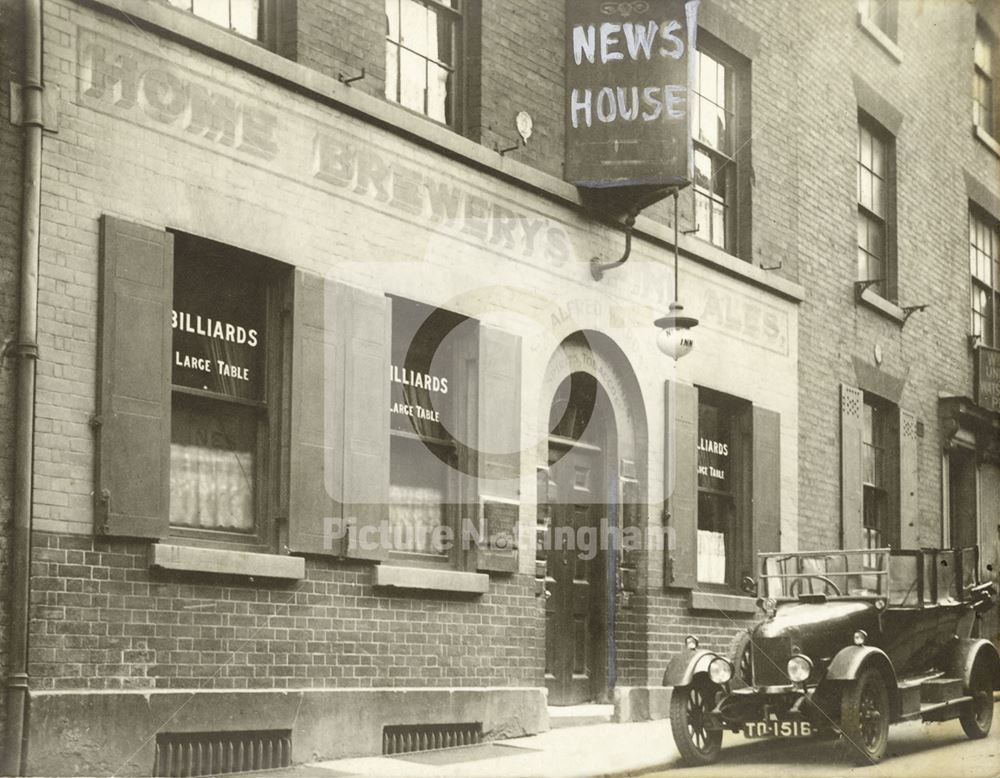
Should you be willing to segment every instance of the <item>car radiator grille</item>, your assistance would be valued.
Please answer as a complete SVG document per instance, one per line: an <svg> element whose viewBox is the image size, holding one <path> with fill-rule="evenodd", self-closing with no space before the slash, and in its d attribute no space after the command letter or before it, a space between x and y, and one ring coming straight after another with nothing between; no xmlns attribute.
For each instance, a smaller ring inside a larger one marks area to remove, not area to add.
<svg viewBox="0 0 1000 778"><path fill-rule="evenodd" d="M761 686L784 685L790 683L786 673L786 666L791 653L790 638L753 638L752 643L752 652L754 675L754 685Z"/></svg>

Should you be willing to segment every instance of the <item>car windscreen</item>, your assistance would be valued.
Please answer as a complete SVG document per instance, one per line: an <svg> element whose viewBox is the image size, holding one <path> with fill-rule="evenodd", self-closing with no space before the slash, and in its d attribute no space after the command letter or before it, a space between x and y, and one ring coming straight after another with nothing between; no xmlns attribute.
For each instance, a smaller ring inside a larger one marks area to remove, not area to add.
<svg viewBox="0 0 1000 778"><path fill-rule="evenodd" d="M802 552L783 554L762 554L761 596L776 599L795 599L805 596L823 595L828 598L845 597L884 597L888 594L889 571L889 549L884 549L823 552Z"/></svg>

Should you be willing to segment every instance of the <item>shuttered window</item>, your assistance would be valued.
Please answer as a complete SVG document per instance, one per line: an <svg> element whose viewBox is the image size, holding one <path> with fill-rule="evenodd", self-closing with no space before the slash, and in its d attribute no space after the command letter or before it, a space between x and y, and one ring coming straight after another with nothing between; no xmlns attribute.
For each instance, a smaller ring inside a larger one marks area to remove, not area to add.
<svg viewBox="0 0 1000 778"><path fill-rule="evenodd" d="M917 493L919 478L918 424L915 415L877 395L846 384L841 384L841 542L844 549L877 548L916 548L919 535L919 519Z"/></svg>
<svg viewBox="0 0 1000 778"><path fill-rule="evenodd" d="M413 565L445 565L489 571L514 571L517 567L516 531L519 516L520 338L458 315L416 302L346 286L299 270L294 280L289 542L291 550ZM462 542L468 537L485 540L478 548ZM446 526L450 534L435 531Z"/></svg>
<svg viewBox="0 0 1000 778"><path fill-rule="evenodd" d="M685 588L714 586L736 590L742 576L754 574L757 552L778 550L780 529L780 414L719 392L667 382L666 484L670 525L666 585Z"/></svg>
<svg viewBox="0 0 1000 778"><path fill-rule="evenodd" d="M269 491L269 470L277 465L280 443L271 431L274 424L270 411L285 389L280 366L282 336L278 310L286 272L279 263L191 236L170 234L104 216L102 220L101 302L102 344L100 364L101 385L97 423L97 530L108 534L146 538L183 537L196 542L249 545L262 550L273 547L270 521L279 512L277 495Z"/></svg>
<svg viewBox="0 0 1000 778"><path fill-rule="evenodd" d="M111 535L154 539L167 535L169 510L171 363L170 318L173 276L173 235L106 216L101 219L100 378L97 415L95 512L96 532Z"/></svg>

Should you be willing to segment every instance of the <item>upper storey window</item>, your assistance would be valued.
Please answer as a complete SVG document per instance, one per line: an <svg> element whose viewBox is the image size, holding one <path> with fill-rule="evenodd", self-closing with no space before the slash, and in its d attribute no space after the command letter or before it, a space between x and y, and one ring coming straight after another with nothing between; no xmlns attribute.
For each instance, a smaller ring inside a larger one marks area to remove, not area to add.
<svg viewBox="0 0 1000 778"><path fill-rule="evenodd" d="M693 132L695 173L694 190L698 236L725 250L732 251L732 215L735 196L736 167L733 161L734 99L733 73L731 68L710 54L699 50L697 56L696 80L692 122Z"/></svg>
<svg viewBox="0 0 1000 778"><path fill-rule="evenodd" d="M973 112L974 125L989 135L995 138L997 134L996 117L996 94L997 42L995 37L981 19L977 22L974 58Z"/></svg>
<svg viewBox="0 0 1000 778"><path fill-rule="evenodd" d="M895 264L892 250L894 225L893 221L894 199L892 171L894 150L891 135L865 115L859 115L857 157L858 243L858 280L869 282L873 290L886 299L892 299L895 283Z"/></svg>
<svg viewBox="0 0 1000 778"><path fill-rule="evenodd" d="M386 0L386 70L385 93L387 98L436 121L450 125L457 124L458 67L461 21L461 0Z"/></svg>
<svg viewBox="0 0 1000 778"><path fill-rule="evenodd" d="M264 22L266 15L261 7L267 3L267 0L168 0L171 5L186 11L246 37L257 40L264 40Z"/></svg>

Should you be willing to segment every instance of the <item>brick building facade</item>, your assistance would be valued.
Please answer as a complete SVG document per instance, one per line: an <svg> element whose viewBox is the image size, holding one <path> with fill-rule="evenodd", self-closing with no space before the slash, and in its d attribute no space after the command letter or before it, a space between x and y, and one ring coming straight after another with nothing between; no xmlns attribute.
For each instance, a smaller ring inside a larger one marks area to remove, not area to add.
<svg viewBox="0 0 1000 778"><path fill-rule="evenodd" d="M973 396L968 213L997 231L997 132L970 114L974 40L999 27L985 6L901 2L898 15L869 20L867 4L700 3L695 157L707 172L679 194L680 300L699 321L694 354L674 364L657 350L654 322L673 297L673 213L667 200L639 216L629 261L595 281L590 258L617 259L624 234L564 179L565 8L526 2L261 2L256 18L237 0L224 21L181 1L44 0L42 7L45 103L39 260L37 388L32 463L28 723L22 757L25 774L162 774L164 754L180 743L256 736L289 761L380 752L398 736L502 737L546 729L546 703L614 702L620 719L665 716L662 670L689 632L720 648L754 615L755 603L738 589L758 550L980 541L983 567L996 564L997 419ZM16 330L18 189L4 177L0 213L11 226L0 239L0 324L5 342ZM891 273L858 277L858 223L886 227L884 247L864 245ZM12 436L14 362L3 363L0 436ZM22 80L15 23L3 25L5 82ZM860 165L888 185L885 207L859 198ZM9 527L11 463L0 452L0 520ZM887 167L858 156L860 126L883 145ZM20 129L5 123L0 141L17 167ZM948 465L972 450L974 506L966 470ZM532 117L529 141L518 144L517 113ZM863 466L877 448L882 479L875 483ZM426 527L457 530L458 543L445 544ZM568 527L577 549L552 543Z"/></svg>

